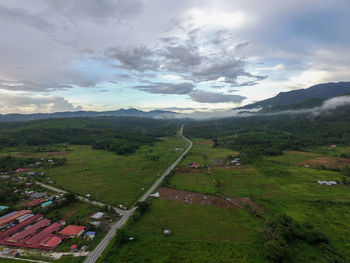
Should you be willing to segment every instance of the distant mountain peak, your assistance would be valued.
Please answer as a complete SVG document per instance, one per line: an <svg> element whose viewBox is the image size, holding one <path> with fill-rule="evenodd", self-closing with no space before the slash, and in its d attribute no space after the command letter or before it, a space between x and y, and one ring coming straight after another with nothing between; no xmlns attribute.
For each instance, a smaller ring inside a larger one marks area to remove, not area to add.
<svg viewBox="0 0 350 263"><path fill-rule="evenodd" d="M281 92L277 95L271 98L241 107L240 109L264 108L274 107L279 106L285 106L287 105L301 103L311 99L327 99L341 95L350 94L350 82L339 82L337 83L331 82L329 83L318 84L305 89L301 89L285 92Z"/></svg>

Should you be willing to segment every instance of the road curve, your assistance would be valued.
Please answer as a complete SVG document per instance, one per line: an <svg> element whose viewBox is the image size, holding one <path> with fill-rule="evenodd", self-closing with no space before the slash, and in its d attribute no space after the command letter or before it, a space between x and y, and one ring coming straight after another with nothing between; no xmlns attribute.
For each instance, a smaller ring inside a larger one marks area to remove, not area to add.
<svg viewBox="0 0 350 263"><path fill-rule="evenodd" d="M117 222L112 225L111 228L107 234L94 250L91 252L84 262L85 263L95 263L99 257L109 244L115 236L116 230L124 226L127 221L132 215L135 211L137 207L135 205L133 208L127 211L123 211L123 215L121 219ZM173 162L148 190L138 201L145 201L149 196L153 192L154 192L164 179L179 163L188 152L189 152L193 145L192 141L191 141L183 135L183 124L180 129L179 134L181 138L188 142L188 146L184 152L177 158L175 162Z"/></svg>

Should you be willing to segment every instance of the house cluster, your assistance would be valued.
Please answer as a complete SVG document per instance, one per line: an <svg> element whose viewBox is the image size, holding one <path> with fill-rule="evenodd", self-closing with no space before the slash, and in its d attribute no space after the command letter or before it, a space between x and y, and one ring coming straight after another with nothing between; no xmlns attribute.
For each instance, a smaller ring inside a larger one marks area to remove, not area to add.
<svg viewBox="0 0 350 263"><path fill-rule="evenodd" d="M68 239L80 236L85 232L85 226L69 225L64 227L64 222L52 222L48 219L45 219L42 214L34 214L29 210L20 210L12 212L0 217L0 240L0 245L4 245L12 247L28 248L48 250L51 250L55 248L61 243L63 239ZM88 238L93 239L96 233L92 232L88 232L85 234Z"/></svg>
<svg viewBox="0 0 350 263"><path fill-rule="evenodd" d="M326 186L336 185L339 184L335 181L322 181L321 180L317 181L318 184Z"/></svg>
<svg viewBox="0 0 350 263"><path fill-rule="evenodd" d="M7 172L1 172L0 175L0 180L10 180L16 182L18 182L27 178L38 176L43 176L46 174L45 171L39 172L37 172L31 170L37 166L43 164L40 162L38 162L34 164L29 164L28 167L23 168L19 168L13 171Z"/></svg>
<svg viewBox="0 0 350 263"><path fill-rule="evenodd" d="M39 192L29 191L25 191L26 195L32 200L27 204L28 208L32 208L40 205L42 208L47 207L51 205L55 202L60 203L66 200L65 196L63 193L52 196L50 195L46 192Z"/></svg>
<svg viewBox="0 0 350 263"><path fill-rule="evenodd" d="M236 166L240 166L241 165L240 160L240 158L236 157L237 158L234 158L231 160L231 164L234 164Z"/></svg>
<svg viewBox="0 0 350 263"><path fill-rule="evenodd" d="M101 212L97 212L95 213L90 217L93 221L90 222L91 225L97 228L100 227L101 223L101 220L104 219L108 218L108 215L104 214L106 213Z"/></svg>

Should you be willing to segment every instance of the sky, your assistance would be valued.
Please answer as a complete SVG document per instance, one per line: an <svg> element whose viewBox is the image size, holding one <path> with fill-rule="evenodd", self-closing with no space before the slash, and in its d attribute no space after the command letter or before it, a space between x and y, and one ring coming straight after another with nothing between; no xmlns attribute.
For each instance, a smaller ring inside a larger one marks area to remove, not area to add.
<svg viewBox="0 0 350 263"><path fill-rule="evenodd" d="M307 0L303 1L279 0L140 0L1 0L0 8L0 114L91 110L100 111L133 108L148 110L160 109L186 113L196 111L204 113L230 109L274 96L280 92L309 87L315 84L350 80L350 0Z"/></svg>

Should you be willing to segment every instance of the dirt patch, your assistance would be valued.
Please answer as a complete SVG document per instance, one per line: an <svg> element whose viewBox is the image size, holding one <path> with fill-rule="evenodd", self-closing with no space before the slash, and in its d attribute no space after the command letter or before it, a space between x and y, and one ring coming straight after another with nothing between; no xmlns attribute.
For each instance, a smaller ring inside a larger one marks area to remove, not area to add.
<svg viewBox="0 0 350 263"><path fill-rule="evenodd" d="M66 155L69 153L67 152L64 151L60 152L51 152L50 151L49 156L61 156Z"/></svg>
<svg viewBox="0 0 350 263"><path fill-rule="evenodd" d="M214 142L212 141L197 141L193 143L196 145L210 145L210 146L214 145Z"/></svg>
<svg viewBox="0 0 350 263"><path fill-rule="evenodd" d="M300 164L303 166L308 166L316 168L321 166L325 166L327 168L342 168L346 166L350 166L350 158L333 157L327 156L320 156L313 159L308 160Z"/></svg>
<svg viewBox="0 0 350 263"><path fill-rule="evenodd" d="M207 169L199 168L193 168L182 166L176 169L176 171L177 175L179 173L183 173L200 174L205 174L207 171Z"/></svg>
<svg viewBox="0 0 350 263"><path fill-rule="evenodd" d="M213 195L203 194L185 191L169 188L163 187L159 189L160 199L170 200L190 204L198 204L214 206L227 209L244 208L244 205L247 204L253 209L260 211L263 208L257 204L249 198L226 198L218 197Z"/></svg>

